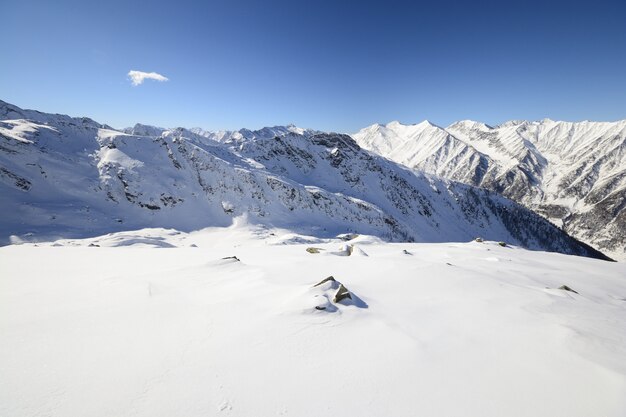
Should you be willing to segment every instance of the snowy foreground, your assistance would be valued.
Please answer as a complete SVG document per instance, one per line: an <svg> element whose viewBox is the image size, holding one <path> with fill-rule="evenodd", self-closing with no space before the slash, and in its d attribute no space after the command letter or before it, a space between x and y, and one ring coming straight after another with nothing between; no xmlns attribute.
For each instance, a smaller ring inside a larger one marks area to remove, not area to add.
<svg viewBox="0 0 626 417"><path fill-rule="evenodd" d="M277 230L232 227L185 234L161 229L121 233L93 239L0 247L0 416L269 416L280 415L307 416L339 415L372 416L626 416L626 264L500 246L496 243L389 244L362 235L351 241L308 239ZM330 275L347 287L353 297L333 304L333 282L312 286ZM307 247L321 248L318 254L306 252ZM579 293L557 289L564 284Z"/></svg>

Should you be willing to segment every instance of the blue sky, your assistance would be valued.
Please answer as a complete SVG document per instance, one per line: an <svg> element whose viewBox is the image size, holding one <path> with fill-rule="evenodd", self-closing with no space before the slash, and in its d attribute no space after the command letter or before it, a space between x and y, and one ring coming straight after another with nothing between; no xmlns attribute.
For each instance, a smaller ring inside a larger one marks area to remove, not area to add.
<svg viewBox="0 0 626 417"><path fill-rule="evenodd" d="M2 56L0 67L0 98L22 107L89 117L119 128L139 122L163 126L198 126L213 130L293 123L299 126L350 133L370 124L399 120L407 124L427 119L442 126L461 119L473 119L495 124L511 119L608 120L626 119L626 1L562 2L442 2L249 1L211 1L99 2L93 1L0 1ZM169 79L163 82L150 80L133 87L127 75L130 70L157 72Z"/></svg>

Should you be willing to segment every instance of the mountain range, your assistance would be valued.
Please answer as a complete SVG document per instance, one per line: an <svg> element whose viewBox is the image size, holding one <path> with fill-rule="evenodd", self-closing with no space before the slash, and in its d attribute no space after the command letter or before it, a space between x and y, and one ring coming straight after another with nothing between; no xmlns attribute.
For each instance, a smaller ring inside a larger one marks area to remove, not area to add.
<svg viewBox="0 0 626 417"><path fill-rule="evenodd" d="M466 241L479 237L535 249L602 258L603 254L580 242L532 211L491 191L414 170L361 148L353 138L345 134L326 133L289 126L215 133L181 128L165 129L142 125L120 131L89 119L42 113L0 102L0 235L5 243L91 236L117 231L151 227L165 227L188 231L210 226L226 226L238 221L283 228L309 235L328 237L344 233L374 234L386 240L425 242Z"/></svg>
<svg viewBox="0 0 626 417"><path fill-rule="evenodd" d="M618 259L626 260L626 120L615 122L565 122L546 119L539 121L511 121L494 127L475 121L460 121L443 128L426 121L412 126L394 122L384 125L376 124L363 129L352 136L360 146L411 168L494 191L523 205L542 215L571 235Z"/></svg>

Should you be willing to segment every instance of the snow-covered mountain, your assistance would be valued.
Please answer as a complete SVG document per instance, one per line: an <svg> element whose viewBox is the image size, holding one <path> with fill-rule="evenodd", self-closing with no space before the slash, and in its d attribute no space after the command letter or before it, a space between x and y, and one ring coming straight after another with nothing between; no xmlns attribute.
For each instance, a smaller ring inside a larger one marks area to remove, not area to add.
<svg viewBox="0 0 626 417"><path fill-rule="evenodd" d="M331 236L347 232L370 234L394 241L467 241L479 236L493 240L501 240L529 248L598 257L602 254L575 240L536 214L494 193L448 180L443 180L408 169L399 164L361 149L350 136L303 130L291 126L268 128L257 131L242 130L221 136L219 142L206 132L183 129L163 129L141 126L122 132L87 119L25 111L2 101L0 110L3 120L0 124L0 236L14 241L90 235L149 227L170 227L188 231L210 226L228 226L237 217L245 217L251 223L283 228L318 236Z"/></svg>
<svg viewBox="0 0 626 417"><path fill-rule="evenodd" d="M535 122L513 121L494 127L474 121L460 121L443 129L426 121L411 126L395 122L384 125L375 124L351 135L360 146L407 166L446 178L493 190L530 208L564 229L568 233L618 259L626 260L626 120L612 123L586 122L575 123L545 120Z"/></svg>
<svg viewBox="0 0 626 417"><path fill-rule="evenodd" d="M169 129L147 125L137 123L135 126L123 129L123 132L131 135L144 136L159 136L168 131L175 131L177 135L181 135L187 137L205 138L219 142L230 142L246 140L250 140L258 138L272 138L276 136L284 136L290 134L294 134L310 136L319 133L323 132L310 129L305 129L292 125L267 127L257 130L242 129L233 131L224 130L220 131L210 131L197 127L189 129L183 128L177 128Z"/></svg>

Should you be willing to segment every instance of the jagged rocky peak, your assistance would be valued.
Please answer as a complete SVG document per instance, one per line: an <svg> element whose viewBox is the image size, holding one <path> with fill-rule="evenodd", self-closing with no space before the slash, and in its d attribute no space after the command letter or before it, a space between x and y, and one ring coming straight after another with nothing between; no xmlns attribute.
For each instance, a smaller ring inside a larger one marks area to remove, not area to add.
<svg viewBox="0 0 626 417"><path fill-rule="evenodd" d="M455 129L468 131L472 130L489 131L493 129L493 127L484 123L467 119L469 120L464 120L456 122L447 127L446 129Z"/></svg>
<svg viewBox="0 0 626 417"><path fill-rule="evenodd" d="M626 237L623 231L626 224L626 205L620 203L626 192L626 120L615 122L565 122L546 119L540 121L510 121L494 127L478 122L466 120L454 123L445 129L446 135L438 130L422 130L418 136L414 131L400 127L380 129L365 128L353 135L359 145L409 167L498 192L536 211L575 236L621 259L626 259Z"/></svg>
<svg viewBox="0 0 626 417"><path fill-rule="evenodd" d="M416 124L405 124L396 120L388 123L383 126L388 129L394 130L405 130L416 131L426 129L440 129L442 128L435 124L430 121L426 119Z"/></svg>
<svg viewBox="0 0 626 417"><path fill-rule="evenodd" d="M531 122L524 120L511 120L504 122L496 126L496 128L501 128L514 127L522 125L528 124Z"/></svg>
<svg viewBox="0 0 626 417"><path fill-rule="evenodd" d="M61 114L53 114L45 113L34 110L26 110L0 100L0 120L25 120L39 124L46 125L63 125L73 127L77 129L114 129L107 125L99 123L88 117L72 117Z"/></svg>
<svg viewBox="0 0 626 417"><path fill-rule="evenodd" d="M8 103L0 100L0 120L10 120L21 119L25 118L23 110L18 107Z"/></svg>
<svg viewBox="0 0 626 417"><path fill-rule="evenodd" d="M123 131L128 134L140 136L151 136L155 137L160 136L168 129L163 128L154 126L137 123L131 128L125 128Z"/></svg>

